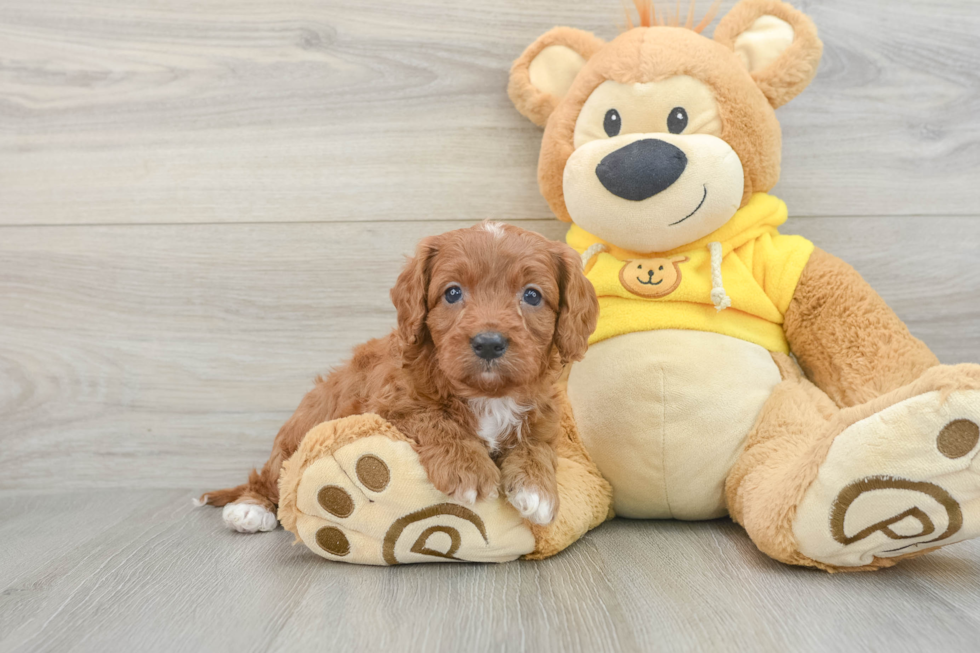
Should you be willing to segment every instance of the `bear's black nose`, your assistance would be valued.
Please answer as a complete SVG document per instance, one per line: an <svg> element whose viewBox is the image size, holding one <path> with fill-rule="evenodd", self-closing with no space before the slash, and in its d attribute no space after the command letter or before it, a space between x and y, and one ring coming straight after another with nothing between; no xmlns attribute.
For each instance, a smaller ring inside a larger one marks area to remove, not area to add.
<svg viewBox="0 0 980 653"><path fill-rule="evenodd" d="M497 332L484 332L474 336L471 340L471 346L476 355L488 361L498 358L504 354L508 346L508 341L503 335Z"/></svg>
<svg viewBox="0 0 980 653"><path fill-rule="evenodd" d="M629 144L605 156L596 167L596 174L601 183L608 191L621 198L634 201L641 201L653 196L668 188L679 178L686 168L687 158L683 151L671 144L657 139L642 139Z"/></svg>

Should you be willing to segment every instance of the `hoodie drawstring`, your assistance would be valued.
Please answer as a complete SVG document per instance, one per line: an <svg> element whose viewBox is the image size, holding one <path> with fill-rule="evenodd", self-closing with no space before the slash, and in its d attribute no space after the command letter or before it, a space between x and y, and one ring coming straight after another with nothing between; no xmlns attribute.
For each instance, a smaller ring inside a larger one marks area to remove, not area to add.
<svg viewBox="0 0 980 653"><path fill-rule="evenodd" d="M721 268L723 253L722 243L718 242L710 242L708 245L711 261L711 273L712 289L710 295L712 301L717 311L723 310L731 306L731 300L724 289Z"/></svg>
<svg viewBox="0 0 980 653"><path fill-rule="evenodd" d="M603 243L595 243L587 248L581 255L583 270L592 258L600 253L607 251L608 248Z"/></svg>

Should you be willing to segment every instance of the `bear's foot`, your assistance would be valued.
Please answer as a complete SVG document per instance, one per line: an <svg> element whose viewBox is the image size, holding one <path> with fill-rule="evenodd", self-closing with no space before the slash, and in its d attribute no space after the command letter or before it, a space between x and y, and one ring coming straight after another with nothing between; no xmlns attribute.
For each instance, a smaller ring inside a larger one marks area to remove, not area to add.
<svg viewBox="0 0 980 653"><path fill-rule="evenodd" d="M361 415L321 424L306 434L299 450L284 464L280 481L280 521L312 551L327 559L363 564L388 565L409 563L459 561L500 562L512 560L535 550L535 538L529 526L503 497L466 505L434 489L409 441L388 423L375 415Z"/></svg>
<svg viewBox="0 0 980 653"><path fill-rule="evenodd" d="M957 390L944 383L942 388L901 400L847 426L835 437L815 479L798 505L792 528L800 553L820 563L837 567L888 566L892 561L880 560L911 555L980 535L980 391L971 378Z"/></svg>

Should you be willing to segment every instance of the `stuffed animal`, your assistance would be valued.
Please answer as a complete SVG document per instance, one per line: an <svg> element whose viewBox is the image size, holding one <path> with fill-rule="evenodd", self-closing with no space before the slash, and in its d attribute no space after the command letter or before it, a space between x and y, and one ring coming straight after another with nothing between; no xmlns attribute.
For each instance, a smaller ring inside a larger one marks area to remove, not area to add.
<svg viewBox="0 0 980 653"><path fill-rule="evenodd" d="M710 519L728 515L743 526L762 552L780 561L833 571L874 570L980 534L980 365L943 366L851 267L799 236L780 234L788 207L769 193L780 175L781 136L774 110L799 94L816 74L823 47L808 17L777 0L741 0L719 23L711 40L699 33L709 23L658 18L649 3L638 2L641 22L608 43L579 29L556 27L530 45L512 67L509 94L520 113L544 128L538 171L540 189L558 218L571 224L566 241L578 251L600 301L600 321L585 359L570 368L558 472L561 509L550 526L526 525L502 499L462 507L431 488L407 440L378 418L363 416L317 426L282 470L280 520L315 552L329 559L381 564L449 560L501 560L552 556L615 513L630 518ZM343 506L330 501L331 487L345 488Z"/></svg>

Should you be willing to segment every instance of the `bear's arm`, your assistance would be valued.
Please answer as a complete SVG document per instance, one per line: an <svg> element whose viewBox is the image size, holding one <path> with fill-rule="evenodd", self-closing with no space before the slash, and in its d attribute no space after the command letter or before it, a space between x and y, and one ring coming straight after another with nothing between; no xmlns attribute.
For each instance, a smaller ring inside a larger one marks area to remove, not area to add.
<svg viewBox="0 0 980 653"><path fill-rule="evenodd" d="M819 249L815 249L805 267L784 319L784 328L790 347L808 378L842 407L860 404L914 381L928 368L939 364L938 360L923 342L912 336L907 327L879 296L850 265Z"/></svg>

